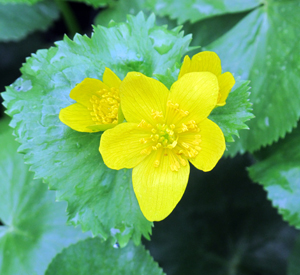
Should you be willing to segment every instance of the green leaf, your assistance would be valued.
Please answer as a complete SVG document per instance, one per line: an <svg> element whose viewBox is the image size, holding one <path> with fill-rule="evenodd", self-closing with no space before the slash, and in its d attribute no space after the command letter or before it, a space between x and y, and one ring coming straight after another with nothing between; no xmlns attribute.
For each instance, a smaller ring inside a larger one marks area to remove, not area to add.
<svg viewBox="0 0 300 275"><path fill-rule="evenodd" d="M289 258L288 269L287 275L300 275L300 268L299 264L300 258L300 238L299 235L295 244L292 252Z"/></svg>
<svg viewBox="0 0 300 275"><path fill-rule="evenodd" d="M147 0L147 7L158 15L163 16L168 16L172 19L177 19L179 24L189 21L193 23L200 20L218 15L230 13L235 13L244 11L252 9L259 5L263 0L250 0L246 1L234 0L227 1L227 0L184 0L186 1L178 0Z"/></svg>
<svg viewBox="0 0 300 275"><path fill-rule="evenodd" d="M0 226L0 275L10 275L14 274L23 275L33 275L31 274L43 275L52 258L65 247L80 240L90 235L83 234L79 228L76 229L65 225L67 218L65 211L66 203L56 203L54 191L47 191L47 186L39 180L33 180L33 173L28 171L28 166L24 165L23 156L17 153L18 144L13 140L12 131L7 127L8 119L0 121L0 141L2 145L0 151L0 219L4 225Z"/></svg>
<svg viewBox="0 0 300 275"><path fill-rule="evenodd" d="M282 137L295 126L300 115L300 100L299 93L300 71L300 59L299 54L300 48L300 44L294 42L300 40L300 32L296 29L300 24L300 19L299 14L300 10L299 1L276 1L274 0L248 14L244 19L229 32L209 46L208 49L216 51L225 65L224 69L239 75L244 79L250 79L252 88L251 93L250 100L253 104L253 111L256 118L249 122L249 128L252 130L242 132L239 147L240 152L250 151L251 152L258 149L262 146L268 145Z"/></svg>
<svg viewBox="0 0 300 275"><path fill-rule="evenodd" d="M226 14L218 16L207 18L193 24L187 23L184 24L184 31L187 33L193 33L193 39L191 45L194 46L199 46L204 47L211 43L223 35L227 32L243 18L248 12L244 12L242 13ZM194 54L188 53L192 56Z"/></svg>
<svg viewBox="0 0 300 275"><path fill-rule="evenodd" d="M259 161L249 168L250 177L256 182L261 183L268 193L268 197L272 202L274 206L278 208L278 212L284 217L282 218L298 229L300 229L300 163L300 129L298 126L291 134L287 135L285 139L281 140L276 144L265 149L263 159Z"/></svg>
<svg viewBox="0 0 300 275"><path fill-rule="evenodd" d="M30 33L37 30L45 30L52 24L53 20L57 19L59 15L59 12L54 2L50 1L44 1L31 6L24 4L0 4L0 41L17 41L23 38Z"/></svg>
<svg viewBox="0 0 300 275"><path fill-rule="evenodd" d="M233 142L234 140L233 135L239 137L238 130L244 129L248 129L248 126L244 122L249 120L254 117L251 112L251 108L252 104L250 103L248 98L250 93L249 92L249 81L243 81L238 79L235 85L229 95L224 106L215 108L210 115L209 118L215 122L222 130L224 135L227 142Z"/></svg>
<svg viewBox="0 0 300 275"><path fill-rule="evenodd" d="M144 8L144 4L145 0L118 0L120 1L113 0L106 10L102 11L99 12L94 21L95 25L100 25L107 26L110 21L112 20L116 22L122 22L126 20L127 13L128 14L130 14L135 15Z"/></svg>
<svg viewBox="0 0 300 275"><path fill-rule="evenodd" d="M19 150L25 154L25 158L38 178L42 178L49 184L50 188L57 190L57 200L67 200L70 223L81 224L84 230L91 230L95 235L100 234L103 238L114 237L123 247L132 237L135 243L139 243L142 234L148 239L152 224L144 218L137 201L132 187L131 176L131 170L124 169L119 171L108 169L104 164L98 149L101 133L84 133L76 132L60 122L58 115L61 109L73 103L69 96L70 90L87 77L101 79L106 66L111 69L122 79L130 71L138 71L150 76L157 74L162 74L179 63L182 56L188 49L190 36L183 37L178 28L168 32L165 27L156 27L155 22L155 16L150 16L147 21L141 12L137 17L129 16L128 23L114 24L107 28L99 26L95 28L92 38L76 35L73 42L65 36L64 41L57 42L57 46L47 50L41 50L27 60L22 69L22 77L9 87L3 95L8 114L13 117L12 123L17 139L22 144ZM164 38L161 33L169 34Z"/></svg>
<svg viewBox="0 0 300 275"><path fill-rule="evenodd" d="M95 8L104 7L108 5L109 4L115 0L68 0L71 1L78 2L82 2L89 5L93 6Z"/></svg>
<svg viewBox="0 0 300 275"><path fill-rule="evenodd" d="M65 249L61 253L57 255L49 266L45 275L54 275L58 274L71 275L84 275L88 274L99 275L120 275L118 274L127 275L162 275L164 274L156 262L154 262L148 251L145 250L143 246L136 246L130 242L127 247L120 249L114 248L107 242L101 242L101 238L96 238L92 239L88 239L80 242Z"/></svg>
<svg viewBox="0 0 300 275"><path fill-rule="evenodd" d="M19 4L32 5L38 3L36 2L40 2L43 0L0 0L0 4Z"/></svg>

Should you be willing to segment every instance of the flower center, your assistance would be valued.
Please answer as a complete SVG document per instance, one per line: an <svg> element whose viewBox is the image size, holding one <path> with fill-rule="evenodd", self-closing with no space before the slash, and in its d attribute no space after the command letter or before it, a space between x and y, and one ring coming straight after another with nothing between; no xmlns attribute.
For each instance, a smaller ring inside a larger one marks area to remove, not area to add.
<svg viewBox="0 0 300 275"><path fill-rule="evenodd" d="M92 119L97 125L102 124L117 124L118 122L118 111L120 102L119 93L119 89L113 87L108 89L103 89L97 92L97 95L93 95L90 99L91 106L87 109L89 110L92 117Z"/></svg>
<svg viewBox="0 0 300 275"><path fill-rule="evenodd" d="M178 171L181 166L187 166L187 159L194 158L199 154L201 139L200 130L195 121L191 120L184 123L173 124L166 124L162 112L152 110L151 116L159 123L153 125L148 123L143 119L138 126L147 132L149 131L149 136L145 138L140 139L140 143L150 145L140 152L144 155L149 155L152 151L156 151L156 158L154 162L154 167L159 167L164 158L169 157L168 162L172 171ZM187 116L188 113L178 108L178 104L172 106L176 112L176 116L179 117ZM175 121L177 120L172 117L171 120Z"/></svg>

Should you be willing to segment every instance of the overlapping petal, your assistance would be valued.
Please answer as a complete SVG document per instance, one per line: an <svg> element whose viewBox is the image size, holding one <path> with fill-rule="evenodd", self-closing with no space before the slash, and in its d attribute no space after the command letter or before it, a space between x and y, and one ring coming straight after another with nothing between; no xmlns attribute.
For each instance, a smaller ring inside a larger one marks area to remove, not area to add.
<svg viewBox="0 0 300 275"><path fill-rule="evenodd" d="M198 123L207 118L210 113L216 105L218 97L219 90L217 77L213 74L209 72L195 72L191 73L187 73L173 84L170 90L170 94L168 100L174 103L178 103L180 109L190 112L188 116L184 117L184 120L193 120ZM175 123L170 114L167 115L170 124L171 122Z"/></svg>
<svg viewBox="0 0 300 275"><path fill-rule="evenodd" d="M192 57L192 61L188 56L185 56L178 78L179 79L188 73L193 72L206 72L204 71L210 72L217 76L219 83L219 95L217 103L217 106L223 106L226 104L226 100L230 91L235 83L234 78L231 73L227 72L223 74L222 73L221 65L221 61L217 54L209 51L205 51L197 54Z"/></svg>
<svg viewBox="0 0 300 275"><path fill-rule="evenodd" d="M103 76L103 83L104 83L110 87L119 87L121 83L121 81L117 75L111 70L109 68L105 68L105 70Z"/></svg>
<svg viewBox="0 0 300 275"><path fill-rule="evenodd" d="M154 166L154 163L160 153L161 149L150 155L143 161L133 169L133 187L139 203L141 210L146 218L150 221L159 221L167 217L171 213L182 197L187 185L190 169L188 161L186 166L182 166L178 171L171 171L170 167L171 161L170 155L162 154L161 164L157 167ZM168 154L173 154L170 149Z"/></svg>
<svg viewBox="0 0 300 275"><path fill-rule="evenodd" d="M118 170L124 168L132 168L139 164L143 160L145 159L146 155L140 152L145 149L150 145L141 143L140 140L143 138L149 138L149 131L148 133L139 128L137 123L122 123L113 128L106 131L102 135L99 149L105 163L110 168Z"/></svg>
<svg viewBox="0 0 300 275"><path fill-rule="evenodd" d="M169 91L162 83L157 80L148 77L140 73L134 72L129 72L122 82L120 89L121 107L126 120L130 122L140 123L143 119L149 123L155 123L152 114L151 116L152 111L158 111L164 114L166 109L166 104L169 93Z"/></svg>
<svg viewBox="0 0 300 275"><path fill-rule="evenodd" d="M109 87L101 81L97 79L89 78L85 78L82 82L78 84L71 90L70 94L70 98L74 99L75 100L85 106L87 107L91 106L90 99L93 95L96 95L97 91L101 90L102 89L108 89Z"/></svg>
<svg viewBox="0 0 300 275"><path fill-rule="evenodd" d="M217 105L219 106L223 106L226 104L226 100L230 91L233 87L235 83L235 80L233 76L230 72L226 72L223 74L218 76L218 79L220 92Z"/></svg>
<svg viewBox="0 0 300 275"><path fill-rule="evenodd" d="M204 71L210 72L218 76L220 75L222 71L221 66L221 61L217 54L213 52L208 51L204 51L197 54L192 57L192 61L189 57L190 56L185 56L181 69L179 74L178 79L182 77L185 74L191 72L206 72Z"/></svg>
<svg viewBox="0 0 300 275"><path fill-rule="evenodd" d="M222 156L226 148L225 139L222 131L217 124L208 119L206 119L198 125L200 129L201 141L200 145L201 149L197 157L193 159L189 159L192 164L198 169L206 172L212 170Z"/></svg>
<svg viewBox="0 0 300 275"><path fill-rule="evenodd" d="M87 128L88 126L96 124L95 123L92 119L90 112L86 107L79 103L75 103L61 110L59 114L59 118L63 123L67 125L74 130L81 132L95 132L95 130Z"/></svg>

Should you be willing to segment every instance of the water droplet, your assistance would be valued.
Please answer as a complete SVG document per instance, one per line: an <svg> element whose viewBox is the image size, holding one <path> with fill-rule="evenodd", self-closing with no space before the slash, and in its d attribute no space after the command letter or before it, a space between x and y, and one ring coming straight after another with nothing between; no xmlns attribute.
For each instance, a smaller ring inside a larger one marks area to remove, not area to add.
<svg viewBox="0 0 300 275"><path fill-rule="evenodd" d="M120 246L118 242L116 242L113 246L113 248L118 249L120 248Z"/></svg>
<svg viewBox="0 0 300 275"><path fill-rule="evenodd" d="M78 148L82 147L81 146L81 145L78 141L76 144L77 149Z"/></svg>
<svg viewBox="0 0 300 275"><path fill-rule="evenodd" d="M265 124L268 128L269 124L269 117L265 117Z"/></svg>

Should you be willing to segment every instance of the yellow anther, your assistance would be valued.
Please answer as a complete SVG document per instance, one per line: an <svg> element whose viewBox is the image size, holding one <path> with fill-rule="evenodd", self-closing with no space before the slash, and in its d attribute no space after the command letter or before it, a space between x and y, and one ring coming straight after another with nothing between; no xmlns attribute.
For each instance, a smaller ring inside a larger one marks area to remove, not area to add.
<svg viewBox="0 0 300 275"><path fill-rule="evenodd" d="M116 123L118 122L118 118L119 100L113 99L111 96L115 94L118 95L118 89L112 88L110 90L104 89L97 91L96 95L92 95L90 99L91 104L92 105L87 108L91 111L92 120L96 122L97 125L102 124L107 124Z"/></svg>
<svg viewBox="0 0 300 275"><path fill-rule="evenodd" d="M177 140L176 140L171 144L167 145L167 148L172 149L177 145Z"/></svg>
<svg viewBox="0 0 300 275"><path fill-rule="evenodd" d="M174 135L174 131L170 130L171 129L166 129L166 132L170 135Z"/></svg>
<svg viewBox="0 0 300 275"><path fill-rule="evenodd" d="M182 166L186 166L187 165L187 161L180 156L182 155L177 154L177 158L178 158L180 163Z"/></svg>
<svg viewBox="0 0 300 275"><path fill-rule="evenodd" d="M183 142L180 144L185 148L187 149L191 147L187 144L188 143Z"/></svg>
<svg viewBox="0 0 300 275"><path fill-rule="evenodd" d="M140 154L145 155L149 155L151 152L151 148L146 148L148 149L143 149L140 153Z"/></svg>
<svg viewBox="0 0 300 275"><path fill-rule="evenodd" d="M151 115L154 119L158 119L163 117L163 113L161 111L153 110L151 111Z"/></svg>
<svg viewBox="0 0 300 275"><path fill-rule="evenodd" d="M144 128L146 124L145 120L142 120L138 125L139 128Z"/></svg>
<svg viewBox="0 0 300 275"><path fill-rule="evenodd" d="M182 123L182 126L181 131L184 132L185 132L189 130L186 124Z"/></svg>
<svg viewBox="0 0 300 275"><path fill-rule="evenodd" d="M160 161L159 160L155 160L154 163L154 167L159 167L160 163Z"/></svg>

